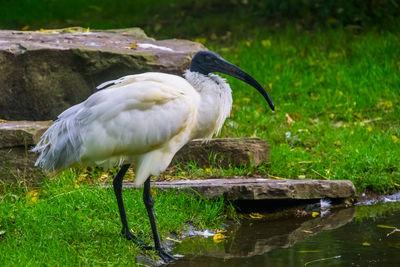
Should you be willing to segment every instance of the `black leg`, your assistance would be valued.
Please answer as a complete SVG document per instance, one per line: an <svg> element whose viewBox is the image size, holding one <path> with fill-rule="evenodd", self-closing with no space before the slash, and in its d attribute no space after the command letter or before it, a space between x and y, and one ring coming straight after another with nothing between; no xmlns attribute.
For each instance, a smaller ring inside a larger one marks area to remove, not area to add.
<svg viewBox="0 0 400 267"><path fill-rule="evenodd" d="M150 177L145 181L144 185L143 196L143 201L147 210L152 230L155 248L162 260L167 263L174 259L171 255L166 252L162 246L161 242L156 223L155 216L153 208L154 204L154 201L151 195L150 188Z"/></svg>
<svg viewBox="0 0 400 267"><path fill-rule="evenodd" d="M140 246L147 249L151 249L152 248L143 243L143 241L139 240L138 239L129 229L123 200L122 195L122 184L123 178L130 165L131 164L126 164L124 165L123 165L113 181L113 186L117 201L121 220L122 224L122 229L121 233L129 240L131 240Z"/></svg>

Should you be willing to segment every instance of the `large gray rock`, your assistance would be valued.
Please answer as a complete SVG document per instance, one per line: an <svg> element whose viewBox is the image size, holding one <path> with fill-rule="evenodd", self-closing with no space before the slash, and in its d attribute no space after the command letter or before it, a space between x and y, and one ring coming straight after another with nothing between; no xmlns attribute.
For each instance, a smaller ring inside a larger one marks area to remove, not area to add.
<svg viewBox="0 0 400 267"><path fill-rule="evenodd" d="M45 120L54 119L65 109L84 100L95 91L95 87L105 81L118 78L125 75L151 71L159 71L181 75L188 67L192 56L199 50L205 49L201 44L184 40L169 40L157 41L147 37L140 29L128 29L109 31L85 31L73 29L41 32L0 31L0 119L13 120ZM136 41L137 45L133 49L129 49Z"/></svg>
<svg viewBox="0 0 400 267"><path fill-rule="evenodd" d="M40 137L44 132L52 123L52 121L33 122L25 121L20 121L16 122L0 122L0 181L9 180L26 182L29 181L39 181L43 175L43 174L40 168L34 166L37 156L34 154L29 152L30 147L37 143Z"/></svg>
<svg viewBox="0 0 400 267"><path fill-rule="evenodd" d="M279 199L309 199L332 198L349 198L355 196L355 188L352 182L347 180L296 180L288 179L282 180L259 178L238 178L236 179L218 179L196 180L183 180L168 182L155 182L154 186L162 189L173 188L187 190L190 192L193 190L208 198L216 198L222 196L228 200L256 200ZM126 183L125 187L133 187L133 183Z"/></svg>
<svg viewBox="0 0 400 267"><path fill-rule="evenodd" d="M258 138L216 138L206 142L202 139L195 139L181 149L175 156L172 164L181 163L187 163L193 160L200 167L212 165L227 168L230 166L248 166L252 165L257 166L265 162L269 162L270 151L270 147L267 142Z"/></svg>

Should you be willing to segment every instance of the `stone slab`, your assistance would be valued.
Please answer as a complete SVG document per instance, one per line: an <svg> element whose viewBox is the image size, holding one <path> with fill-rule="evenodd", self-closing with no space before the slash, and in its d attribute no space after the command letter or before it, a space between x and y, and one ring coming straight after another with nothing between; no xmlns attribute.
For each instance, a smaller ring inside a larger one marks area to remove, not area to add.
<svg viewBox="0 0 400 267"><path fill-rule="evenodd" d="M262 178L237 178L235 179L218 179L196 180L183 180L167 182L157 182L153 183L154 187L162 189L172 188L190 191L194 190L207 198L216 198L222 196L228 200L259 200L282 199L299 199L342 198L349 198L355 196L355 188L352 182L347 180L296 180L288 179L282 180ZM124 187L133 187L133 183L125 183Z"/></svg>

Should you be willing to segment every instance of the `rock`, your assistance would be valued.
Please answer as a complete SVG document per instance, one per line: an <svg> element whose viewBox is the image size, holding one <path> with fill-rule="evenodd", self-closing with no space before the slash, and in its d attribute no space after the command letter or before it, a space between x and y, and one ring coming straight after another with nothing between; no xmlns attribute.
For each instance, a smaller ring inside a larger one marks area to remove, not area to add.
<svg viewBox="0 0 400 267"><path fill-rule="evenodd" d="M38 142L40 137L49 126L51 125L52 121L33 122L27 121L15 121L11 122L0 122L0 181L10 180L15 181L39 181L43 174L40 168L34 166L37 157L35 154L28 152L29 148Z"/></svg>
<svg viewBox="0 0 400 267"><path fill-rule="evenodd" d="M34 145L38 142L41 136L47 129L52 123L52 121L9 121L0 123L0 148L21 147L26 147Z"/></svg>
<svg viewBox="0 0 400 267"><path fill-rule="evenodd" d="M181 75L188 67L192 56L199 50L206 49L200 44L184 40L169 40L157 41L146 36L143 31L136 29L130 29L86 32L79 28L68 28L70 29L52 30L40 32L14 31L0 31L0 95L0 119L13 120L44 120L55 119L61 112L69 107L82 101L95 91L95 87L105 81L115 79L125 75L149 71L159 71ZM132 49L129 48L137 42L136 46Z"/></svg>
<svg viewBox="0 0 400 267"><path fill-rule="evenodd" d="M240 165L248 166L253 165L257 166L264 162L269 162L270 158L269 156L270 148L266 141L256 138L216 138L209 141L208 143L201 139L197 139L190 142L181 149L174 157L172 164L182 163L185 164L194 161L200 167L212 165L227 168L230 166L242 166Z"/></svg>
<svg viewBox="0 0 400 267"><path fill-rule="evenodd" d="M222 196L228 200L256 200L279 199L309 199L332 198L349 198L355 196L355 188L352 182L347 180L291 180L293 179L282 180L259 178L239 178L235 179L218 179L196 180L184 180L168 182L155 182L154 186L161 189L174 188L190 191L194 190L207 198L216 198ZM133 187L133 183L127 183L123 186Z"/></svg>

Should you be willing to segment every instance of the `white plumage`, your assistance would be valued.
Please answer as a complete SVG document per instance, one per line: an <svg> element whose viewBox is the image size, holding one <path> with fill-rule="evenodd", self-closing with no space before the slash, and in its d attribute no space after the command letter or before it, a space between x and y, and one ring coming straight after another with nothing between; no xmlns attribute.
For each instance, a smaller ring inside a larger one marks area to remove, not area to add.
<svg viewBox="0 0 400 267"><path fill-rule="evenodd" d="M32 151L41 153L35 164L49 171L64 169L71 166L78 165L86 166L99 165L107 169L123 164L132 163L135 168L135 185L141 185L151 175L157 175L167 168L175 153L192 138L210 138L215 133L219 131L230 112L232 104L231 90L225 80L214 74L205 75L194 72L186 71L183 78L175 75L153 72L126 76L119 79L102 84L98 88L110 86L91 95L87 100L64 111L49 129L45 132L37 146Z"/></svg>

